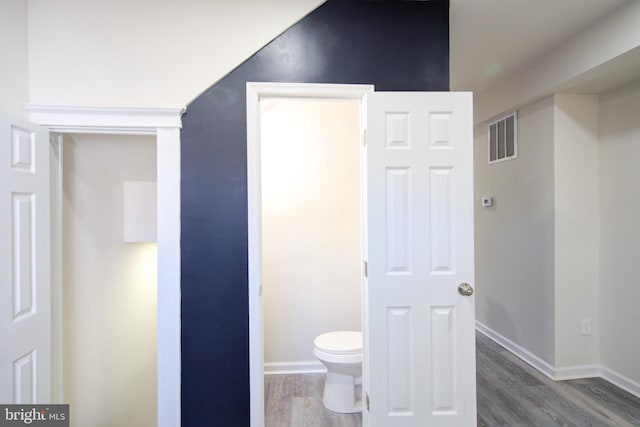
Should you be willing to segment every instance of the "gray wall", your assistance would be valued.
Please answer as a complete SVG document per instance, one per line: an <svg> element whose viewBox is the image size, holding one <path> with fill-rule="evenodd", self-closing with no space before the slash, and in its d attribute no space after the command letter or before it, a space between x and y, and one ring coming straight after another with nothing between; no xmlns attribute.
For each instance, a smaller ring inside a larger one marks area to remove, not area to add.
<svg viewBox="0 0 640 427"><path fill-rule="evenodd" d="M640 310L637 305L640 300L640 271L638 267L640 252L640 169L638 165L640 158L640 81L602 95L600 107L600 217L600 275L601 363L608 368L640 384L640 369L638 363L640 355Z"/></svg>
<svg viewBox="0 0 640 427"><path fill-rule="evenodd" d="M553 126L554 112L553 98L548 98L518 111L518 159L495 164L488 165L487 123L478 124L474 130L474 187L476 206L475 226L476 278L476 319L480 322L551 364L554 360L554 182ZM481 196L494 196L494 208L480 207Z"/></svg>
<svg viewBox="0 0 640 427"><path fill-rule="evenodd" d="M599 226L598 167L599 147L598 124L598 95L570 94L555 94L554 102L554 223L555 351L555 367L559 368L593 364L598 362L598 276ZM582 335L581 324L583 319L591 321L592 328L589 335Z"/></svg>
<svg viewBox="0 0 640 427"><path fill-rule="evenodd" d="M605 377L636 392L640 389L640 372L637 361L640 351L640 334L635 326L639 324L640 276L637 265L640 248L640 189L640 170L637 165L640 154L640 80L602 95L557 94L519 110L519 159L489 166L487 160L486 122L475 127L475 187L476 203L485 195L495 196L495 207L476 209L476 240L477 320L491 329L549 363L559 377L567 375L598 374L594 367L601 366ZM581 319L591 319L591 335L580 334Z"/></svg>

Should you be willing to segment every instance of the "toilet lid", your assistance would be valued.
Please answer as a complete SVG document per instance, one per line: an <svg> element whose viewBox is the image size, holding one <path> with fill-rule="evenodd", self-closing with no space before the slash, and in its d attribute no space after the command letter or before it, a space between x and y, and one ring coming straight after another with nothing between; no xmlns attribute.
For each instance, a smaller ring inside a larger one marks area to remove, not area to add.
<svg viewBox="0 0 640 427"><path fill-rule="evenodd" d="M314 340L314 344L317 349L324 352L339 354L350 354L362 352L362 336L361 332L355 331L337 331L323 334L319 336Z"/></svg>

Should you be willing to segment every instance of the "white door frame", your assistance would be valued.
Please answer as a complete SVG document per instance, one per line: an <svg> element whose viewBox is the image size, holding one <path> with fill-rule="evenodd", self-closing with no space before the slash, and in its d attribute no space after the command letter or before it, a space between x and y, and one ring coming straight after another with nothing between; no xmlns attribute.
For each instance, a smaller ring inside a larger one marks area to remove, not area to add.
<svg viewBox="0 0 640 427"><path fill-rule="evenodd" d="M30 121L48 127L50 132L61 133L121 134L126 135L156 135L157 146L158 270L157 316L157 411L159 427L175 427L181 424L181 327L180 308L181 304L180 281L180 184L181 169L180 154L180 140L181 118L185 108L117 108L26 105ZM54 397L61 400L62 359L60 346L56 349L56 342L61 342L62 337L61 322L61 254L57 253L52 259L52 295L53 357ZM60 189L62 176L61 137L51 143L58 156L52 156L53 180L54 178L52 236L56 240L51 247L60 250L62 193Z"/></svg>
<svg viewBox="0 0 640 427"><path fill-rule="evenodd" d="M260 115L260 101L269 98L290 98L333 99L337 100L352 99L361 101L361 124L366 116L365 107L366 94L374 91L374 85L301 84L281 83L260 83L248 82L246 86L247 106L247 173L248 195L248 264L249 332L250 392L250 427L264 427L264 379L263 334L262 280L261 169Z"/></svg>

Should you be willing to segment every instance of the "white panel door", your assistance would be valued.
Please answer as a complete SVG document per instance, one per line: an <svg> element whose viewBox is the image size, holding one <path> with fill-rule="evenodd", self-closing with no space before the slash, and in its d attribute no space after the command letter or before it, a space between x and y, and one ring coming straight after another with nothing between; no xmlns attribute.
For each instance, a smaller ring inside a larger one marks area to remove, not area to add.
<svg viewBox="0 0 640 427"><path fill-rule="evenodd" d="M49 139L47 130L30 123L14 121L0 114L0 402L20 404L49 403L51 394L50 234Z"/></svg>
<svg viewBox="0 0 640 427"><path fill-rule="evenodd" d="M425 92L397 93L375 92L367 98L366 192L368 277L365 292L365 408L364 413L365 425L376 427L475 426L476 421L474 296L463 296L458 289L462 283L473 283L473 219L472 98L470 93Z"/></svg>

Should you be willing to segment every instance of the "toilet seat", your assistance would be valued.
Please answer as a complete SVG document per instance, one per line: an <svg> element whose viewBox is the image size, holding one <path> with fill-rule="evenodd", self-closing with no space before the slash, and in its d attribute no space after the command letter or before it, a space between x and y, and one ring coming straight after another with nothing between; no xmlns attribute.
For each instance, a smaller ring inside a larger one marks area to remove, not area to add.
<svg viewBox="0 0 640 427"><path fill-rule="evenodd" d="M330 411L341 413L354 413L362 411L362 360L363 356L362 341L362 333L354 331L337 331L323 334L314 339L313 353L327 369L323 393L323 405Z"/></svg>
<svg viewBox="0 0 640 427"><path fill-rule="evenodd" d="M315 349L322 353L336 355L356 355L362 353L362 336L361 332L355 331L335 331L319 335L314 341L314 345Z"/></svg>

